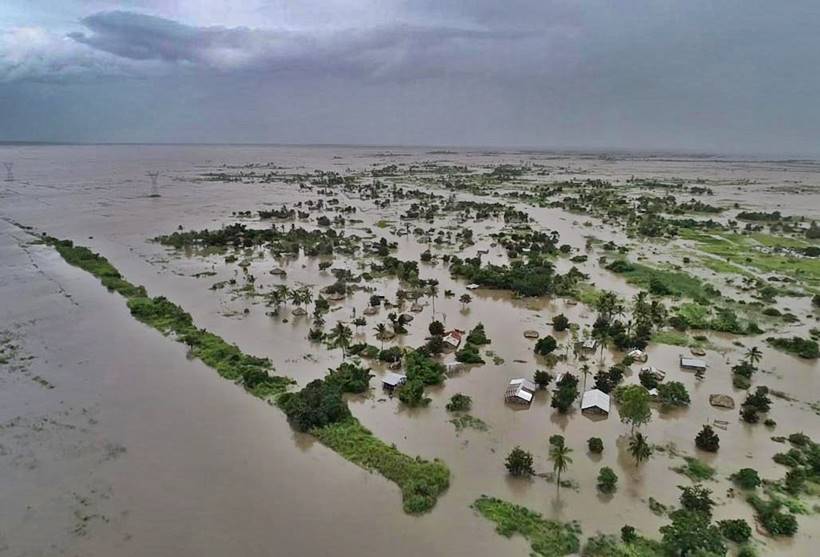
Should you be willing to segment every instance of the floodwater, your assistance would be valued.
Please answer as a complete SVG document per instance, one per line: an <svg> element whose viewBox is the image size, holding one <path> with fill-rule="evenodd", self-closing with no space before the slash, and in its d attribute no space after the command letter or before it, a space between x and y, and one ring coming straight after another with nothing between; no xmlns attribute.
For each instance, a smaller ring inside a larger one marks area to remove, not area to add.
<svg viewBox="0 0 820 557"><path fill-rule="evenodd" d="M549 335L551 316L563 312L574 322L589 325L595 317L589 308L559 300L514 300L505 293L477 290L466 310L457 299L467 290L440 264L420 264L422 278L437 278L441 284L434 314L448 326L468 330L482 321L501 364L491 361L450 377L442 388L429 389L430 407L408 410L376 388L368 395L349 399L353 414L379 437L407 453L444 459L452 471L451 486L431 513L418 518L403 514L398 488L377 475L366 473L311 439L293 432L279 411L250 396L196 360L185 359L185 348L132 319L120 297L107 293L93 277L64 263L53 250L37 245L11 221L86 245L106 256L129 279L184 306L198 324L239 345L246 352L271 358L278 372L305 384L339 363L342 355L307 341L308 318L293 318L285 305L280 317L268 317L262 300L210 285L233 277L242 286L243 272L220 255L179 254L146 239L178 229L214 228L239 220L231 212L268 208L319 197L286 183L254 184L197 180L202 173L253 163L269 163L306 174L318 169L344 173L389 164L434 160L480 168L501 163L538 163L551 169L545 180L602 177L621 184L631 176L707 180L716 193L708 202L810 216L820 205L820 165L809 161L769 161L635 156L616 159L564 154L459 152L433 155L423 149L193 146L0 146L0 160L15 160L15 182L0 182L0 333L18 346L12 363L0 368L0 547L10 555L318 555L330 552L341 555L528 555L526 541L504 538L468 507L481 493L500 497L562 520L579 520L585 538L598 532L615 533L627 522L652 537L667 520L649 510L648 497L672 506L687 479L669 469L683 464L682 455L698 456L719 470L710 486L718 503L715 518L752 518L751 507L730 492L727 477L741 467L755 467L765 478L781 478L786 472L770 458L784 448L769 437L801 431L816 435L820 419L808 405L820 401L820 365L769 349L761 338L740 340L764 349L757 382L789 394L795 400L773 399L774 430L740 422L737 412L710 407L709 394L727 393L741 403L743 395L732 388L729 369L745 351L724 335L710 334L709 369L703 382L677 367L681 347L651 345L648 362L685 384L693 400L689 410L654 415L644 432L655 445L675 445L680 456L658 453L638 469L625 451L627 430L614 409L607 419L595 421L576 412L564 417L552 412L547 393L539 393L529 410L505 406L502 395L509 378L530 377L539 364L522 332L530 328ZM566 436L574 461L565 476L578 486L559 491L544 479L516 480L508 478L502 461L516 444L535 454L537 472L548 472L547 438L558 431ZM250 260L258 292L280 283L321 288L335 281L313 258L274 259L267 254ZM650 248L626 241L622 233L589 217L520 205L543 227L560 231L562 241L585 253L586 235L631 245L634 255ZM370 202L340 194L340 203L359 208L345 232L397 240L397 258L414 260L429 246L372 225L381 218L395 223L410 201L377 211ZM766 554L808 555L820 532L815 516L801 516L798 536L786 542L755 535ZM473 415L487 422L489 431L456 431L444 406L456 391L473 397ZM699 453L692 442L700 427L717 419L729 422L716 455ZM637 290L597 266L595 251L581 267L597 285L630 297ZM433 300L423 299L424 306L398 344L421 345L433 314ZM326 329L366 307L368 292L356 292L328 313ZM490 259L506 260L488 244L504 222L490 220L474 224L477 244L460 256L490 247ZM617 493L604 498L594 487L601 466L613 467L620 479ZM383 307L354 338L377 344L372 327L387 318ZM588 455L585 441L593 435L604 439L604 454ZM150 198L149 170L160 170L160 198ZM393 298L399 283L381 278L371 285ZM333 266L357 270L360 262L337 257ZM273 266L287 269L286 279L270 275ZM433 226L462 226L445 216ZM578 364L571 360L553 372L573 370ZM637 363L626 382L637 382ZM244 219L252 226L267 226L256 219ZM384 370L376 364L374 386ZM456 253L447 245L433 253ZM620 355L605 354L608 364Z"/></svg>

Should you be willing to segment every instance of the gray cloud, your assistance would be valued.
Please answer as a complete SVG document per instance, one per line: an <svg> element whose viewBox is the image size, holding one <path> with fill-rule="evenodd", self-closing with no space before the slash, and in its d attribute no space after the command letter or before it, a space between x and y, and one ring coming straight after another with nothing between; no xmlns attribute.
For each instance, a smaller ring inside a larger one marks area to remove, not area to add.
<svg viewBox="0 0 820 557"><path fill-rule="evenodd" d="M90 33L74 32L68 36L78 43L108 54L135 61L156 61L185 64L198 68L225 71L275 71L279 70L328 72L353 76L372 76L417 77L445 72L488 71L498 64L499 60L488 60L484 55L488 48L497 49L500 54L507 45L521 44L537 36L532 31L471 29L442 26L421 26L404 24L363 29L349 29L305 32L259 29L244 27L199 27L183 24L163 18L130 12L116 11L95 14L81 20Z"/></svg>
<svg viewBox="0 0 820 557"><path fill-rule="evenodd" d="M0 112L11 105L0 118L0 138L43 139L76 137L85 140L337 142L645 147L807 152L820 151L819 62L820 5L814 0L796 0L776 6L762 0L622 0L511 0L507 2L442 0L253 0L239 5L223 0L132 0L132 11L106 11L121 3L110 0L63 0L44 0L77 15L73 24L59 30L50 18L0 30ZM21 5L14 13L25 13L26 0L7 0ZM94 117L105 106L105 118Z"/></svg>

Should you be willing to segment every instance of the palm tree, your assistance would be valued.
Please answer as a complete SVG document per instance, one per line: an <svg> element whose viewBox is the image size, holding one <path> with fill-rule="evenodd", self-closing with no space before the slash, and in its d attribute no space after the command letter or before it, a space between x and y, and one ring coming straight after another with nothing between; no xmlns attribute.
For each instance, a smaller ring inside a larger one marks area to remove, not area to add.
<svg viewBox="0 0 820 557"><path fill-rule="evenodd" d="M379 323L374 330L377 334L377 338L381 341L381 348L383 351L384 339L387 332L387 326L383 323Z"/></svg>
<svg viewBox="0 0 820 557"><path fill-rule="evenodd" d="M351 329L342 322L338 322L331 331L329 335L330 342L333 347L342 349L343 361L346 357L346 351L350 344L352 333Z"/></svg>
<svg viewBox="0 0 820 557"><path fill-rule="evenodd" d="M756 367L756 364L761 360L762 356L762 352L755 346L748 349L745 355L745 358L751 366Z"/></svg>
<svg viewBox="0 0 820 557"><path fill-rule="evenodd" d="M616 310L618 303L617 295L613 292L609 291L605 291L600 296L596 304L596 308L599 314L605 321L609 322Z"/></svg>
<svg viewBox="0 0 820 557"><path fill-rule="evenodd" d="M436 320L435 319L435 301L439 293L439 290L437 281L431 281L427 289L427 293L431 300L432 306L432 321Z"/></svg>
<svg viewBox="0 0 820 557"><path fill-rule="evenodd" d="M549 458L553 463L553 469L556 475L556 483L557 489L560 493L560 480L562 472L566 471L572 462L572 458L569 456L572 451L569 447L566 447L562 439L559 443L550 444Z"/></svg>
<svg viewBox="0 0 820 557"><path fill-rule="evenodd" d="M590 366L585 363L584 363L581 368L581 372L583 376L583 387L582 392L586 392L586 386L587 378L591 371L589 367Z"/></svg>
<svg viewBox="0 0 820 557"><path fill-rule="evenodd" d="M629 451L635 460L636 462L636 469L642 461L648 460L652 453L652 449L643 435L639 432L629 441Z"/></svg>

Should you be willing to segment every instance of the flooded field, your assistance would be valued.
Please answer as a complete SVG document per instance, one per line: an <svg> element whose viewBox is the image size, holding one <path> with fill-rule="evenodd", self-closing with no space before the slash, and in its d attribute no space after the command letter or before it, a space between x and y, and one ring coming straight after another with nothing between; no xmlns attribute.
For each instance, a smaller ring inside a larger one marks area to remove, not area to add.
<svg viewBox="0 0 820 557"><path fill-rule="evenodd" d="M581 545L598 533L618 536L627 523L648 539L659 539L684 486L696 484L679 471L691 456L715 470L702 484L712 491L714 520L745 519L753 529L753 546L760 555L811 555L820 533L818 487L812 472L796 493L781 490L788 468L772 458L790 449L786 436L801 432L820 442L820 365L816 356L799 357L766 339L818 338L818 239L807 232L820 207L820 162L699 157L456 151L400 148L201 146L3 146L0 159L16 161L14 181L0 182L0 341L4 344L0 372L0 552L12 555L319 555L331 551L340 555L529 555L531 545L523 536L504 537L471 506L483 494L529 508L551 521L578 523ZM406 454L445 463L450 483L428 512L405 513L399 487L382 474L368 471L309 433L298 433L271 397L250 396L167 337L133 318L124 300L36 238L42 234L90 248L108 260L130 282L185 309L196 324L252 355L269 359L276 374L293 379L293 393L347 361L372 369L369 390L343 396L353 416L378 439ZM566 372L579 378L578 391L591 390L615 366L623 372L622 385L639 385L643 366L652 366L686 388L692 403L673 408L653 400L650 421L638 428L655 448L649 460L636 462L629 450L632 428L621 420L614 392L607 417L581 412L579 395L564 414L552 406L558 376ZM423 387L424 402L409 403L382 390L382 379L407 366L349 354L400 347L404 356L431 342L433 321L466 334L482 323L490 343L476 347L484 364L456 364L456 350L433 349L430 359L448 366L445 380ZM619 302L605 321L627 320L631 337L634 298L646 290L663 309L642 343L648 361L621 364L627 349L602 330L602 295L613 292ZM729 475L751 467L768 483L756 492L785 499L799 527L793 536L772 536ZM472 258L509 270L536 260L555 274L539 293L540 270L509 286L470 267ZM547 389L536 390L529 406L504 402L509 381L543 369L555 378ZM772 407L756 424L741 418L740 407L757 386L768 386ZM556 489L549 437L561 433L573 458ZM532 453L534 475L510 476L504 461L516 446ZM761 350L750 385L741 385L732 367L747 359L751 346ZM693 440L709 424L721 438L718 452L699 450ZM600 468L609 466L620 479L613 494L595 487ZM703 375L680 368L679 357L696 353L709 365ZM314 255L287 233L301 228L321 239ZM457 392L472 398L470 413L448 411L447 404ZM554 337L558 347L548 355L536 355L534 338ZM239 230L240 244L194 233ZM709 404L714 394L730 395L732 410ZM588 451L590 437L602 439L603 453ZM552 323L559 314L573 325L559 332ZM347 327L348 342L334 342L333 331ZM578 346L593 339L604 346L586 352ZM146 173L159 172L156 188Z"/></svg>

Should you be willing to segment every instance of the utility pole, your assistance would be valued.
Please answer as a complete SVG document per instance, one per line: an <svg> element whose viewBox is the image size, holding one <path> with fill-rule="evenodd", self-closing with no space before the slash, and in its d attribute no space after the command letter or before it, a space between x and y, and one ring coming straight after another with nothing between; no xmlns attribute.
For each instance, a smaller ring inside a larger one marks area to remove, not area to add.
<svg viewBox="0 0 820 557"><path fill-rule="evenodd" d="M151 192L150 197L160 197L158 187L158 183L159 171L150 171L146 173L149 177L151 182Z"/></svg>

